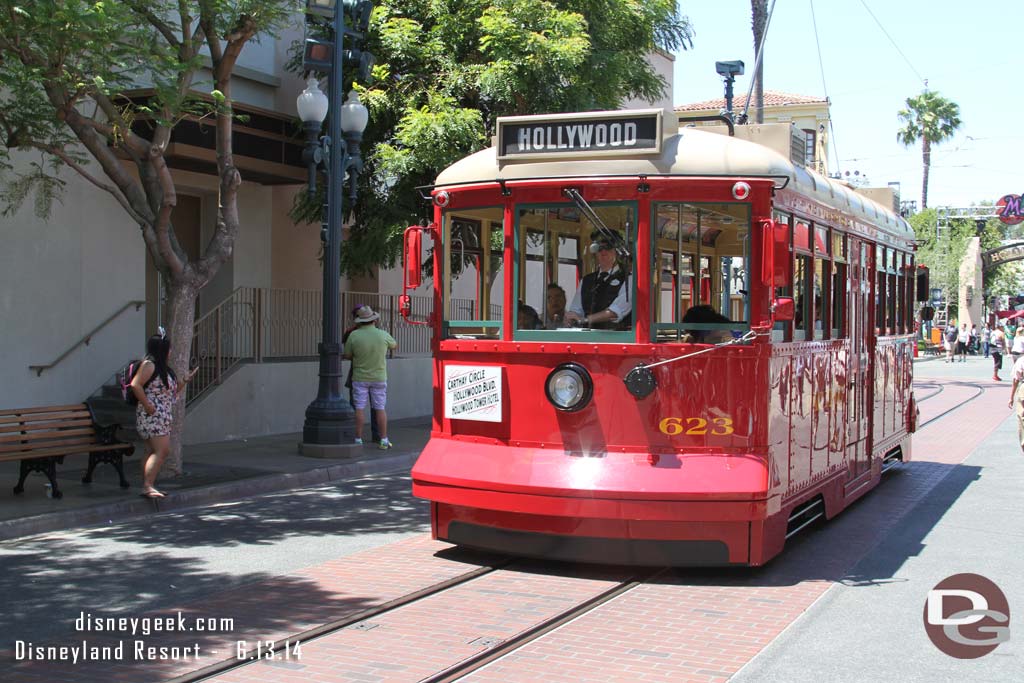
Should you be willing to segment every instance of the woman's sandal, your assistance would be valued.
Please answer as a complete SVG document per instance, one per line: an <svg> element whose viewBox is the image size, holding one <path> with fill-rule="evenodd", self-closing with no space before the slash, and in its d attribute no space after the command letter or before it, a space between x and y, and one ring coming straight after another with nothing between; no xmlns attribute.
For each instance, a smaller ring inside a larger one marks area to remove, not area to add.
<svg viewBox="0 0 1024 683"><path fill-rule="evenodd" d="M145 498L154 499L164 498L166 495L160 492L155 489L150 489L152 490L140 492L140 496Z"/></svg>

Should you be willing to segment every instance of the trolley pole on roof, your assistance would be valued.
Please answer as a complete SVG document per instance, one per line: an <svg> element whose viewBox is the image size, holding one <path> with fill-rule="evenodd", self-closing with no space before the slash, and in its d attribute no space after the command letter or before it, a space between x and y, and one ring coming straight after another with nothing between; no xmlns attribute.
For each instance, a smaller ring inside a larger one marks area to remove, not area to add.
<svg viewBox="0 0 1024 683"><path fill-rule="evenodd" d="M715 63L716 72L723 77L725 84L725 103L726 115L730 121L735 122L733 111L733 84L735 80L735 76L744 74L744 62L740 60L733 60L731 61L720 61Z"/></svg>

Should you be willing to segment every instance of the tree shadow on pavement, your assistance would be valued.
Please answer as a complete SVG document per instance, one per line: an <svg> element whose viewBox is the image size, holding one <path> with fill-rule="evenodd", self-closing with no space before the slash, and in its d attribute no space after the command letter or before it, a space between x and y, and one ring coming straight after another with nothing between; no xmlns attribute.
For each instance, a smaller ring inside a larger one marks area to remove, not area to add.
<svg viewBox="0 0 1024 683"><path fill-rule="evenodd" d="M194 548L204 546L233 546L270 545L286 537L307 536L355 536L371 533L405 533L429 529L429 503L412 496L409 475L391 474L260 495L248 500L178 510L150 517L135 523L83 530L84 536L162 547Z"/></svg>
<svg viewBox="0 0 1024 683"><path fill-rule="evenodd" d="M197 645L204 654L216 649L220 654L200 664L233 657L235 641L270 640L362 611L377 604L373 599L324 591L310 579L299 576L275 576L262 572L228 574L195 569L195 562L152 551L144 555L84 556L80 544L54 537L35 539L4 555L0 589L9 598L0 616L0 631L7 636L0 649L14 649L18 640L37 646L76 646L84 640L99 646L125 641L126 659L120 662L14 661L8 652L4 681L76 680L106 682L117 679L118 668L136 669L135 681L142 665L149 681L196 667L188 660L134 662L131 645L135 639L144 640L147 646ZM191 627L194 617L216 618L219 625L211 632L163 633L79 629L78 618L173 616L180 609ZM219 620L231 619L230 625Z"/></svg>

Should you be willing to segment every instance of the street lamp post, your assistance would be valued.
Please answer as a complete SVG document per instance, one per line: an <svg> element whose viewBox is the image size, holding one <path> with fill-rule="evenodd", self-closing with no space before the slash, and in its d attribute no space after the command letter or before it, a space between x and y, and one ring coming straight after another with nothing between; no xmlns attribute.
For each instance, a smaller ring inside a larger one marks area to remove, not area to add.
<svg viewBox="0 0 1024 683"><path fill-rule="evenodd" d="M303 430L303 445L318 446L340 445L346 442L346 430L351 420L352 410L342 393L342 347L340 339L340 257L343 220L343 186L348 172L351 202L356 200L358 175L361 168L359 143L368 120L368 113L355 92L351 92L346 105L340 106L343 87L342 65L346 58L344 40L350 37L355 40L360 34L346 29L342 4L323 0L310 0L310 10L322 15L325 9L333 12L333 42L330 61L330 83L326 97L320 90L316 79L309 78L306 89L297 98L297 110L306 130L307 144L304 156L309 170L309 192L312 197L316 192L317 168L326 161L327 192L326 223L320 234L324 243L322 340L319 346L319 382L317 396L306 409ZM327 136L317 141L317 135L328 112L330 116ZM328 45L317 41L306 41L319 47ZM347 53L359 55L359 50L351 49ZM366 6L366 2L344 4Z"/></svg>

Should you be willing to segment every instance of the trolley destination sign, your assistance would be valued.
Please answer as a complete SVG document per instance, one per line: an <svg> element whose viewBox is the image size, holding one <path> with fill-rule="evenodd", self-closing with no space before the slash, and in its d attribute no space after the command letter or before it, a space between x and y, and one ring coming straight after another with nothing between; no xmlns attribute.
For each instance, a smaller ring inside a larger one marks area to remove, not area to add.
<svg viewBox="0 0 1024 683"><path fill-rule="evenodd" d="M504 117L498 119L498 160L506 160L590 156L610 156L660 153L661 144L661 110L641 110L626 112L596 112L567 115Z"/></svg>

